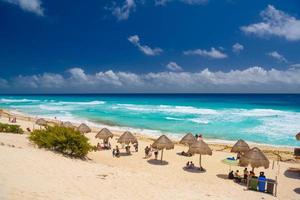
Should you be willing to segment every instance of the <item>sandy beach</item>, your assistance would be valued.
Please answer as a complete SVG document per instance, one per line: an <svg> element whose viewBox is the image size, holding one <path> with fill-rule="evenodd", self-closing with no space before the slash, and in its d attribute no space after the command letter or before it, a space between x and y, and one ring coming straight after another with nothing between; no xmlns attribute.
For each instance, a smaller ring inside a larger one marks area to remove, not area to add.
<svg viewBox="0 0 300 200"><path fill-rule="evenodd" d="M164 155L165 165L159 165L150 159L144 159L144 148L152 143L153 139L137 134L139 141L139 152L134 152L129 156L123 156L113 159L111 151L100 151L88 153L88 160L72 159L53 152L37 148L28 141L28 134L19 135L6 133L0 133L0 199L8 200L19 199L119 199L226 199L299 199L299 185L300 177L286 172L289 167L300 167L299 162L295 161L292 155L292 149L261 146L270 160L270 169L259 168L254 172L264 171L267 177L273 179L277 177L278 183L277 197L257 192L246 190L245 186L227 179L229 167L221 162L223 158L236 156L230 152L227 144L209 144L213 151L213 156L203 156L202 163L207 172L201 173L194 171L190 172L183 169L186 162L191 161L198 165L198 156L186 157L177 154L182 151L186 151L187 147L177 144L173 150L165 151ZM23 129L34 126L31 117L25 117L16 121ZM96 145L100 140L94 138L99 129L93 128L93 132L86 134L91 144ZM112 146L117 146L116 139L120 133L114 132L115 136L111 141ZM287 162L277 161L276 152L280 154L282 160ZM8 119L2 116L0 122L8 123ZM233 170L244 170L240 167L232 167ZM125 153L125 148L120 150Z"/></svg>

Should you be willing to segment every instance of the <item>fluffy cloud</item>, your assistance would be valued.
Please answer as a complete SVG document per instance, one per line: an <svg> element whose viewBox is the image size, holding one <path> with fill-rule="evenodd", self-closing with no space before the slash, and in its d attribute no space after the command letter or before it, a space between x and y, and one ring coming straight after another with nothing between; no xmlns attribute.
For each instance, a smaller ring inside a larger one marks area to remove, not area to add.
<svg viewBox="0 0 300 200"><path fill-rule="evenodd" d="M183 70L181 66L180 66L175 62L171 62L173 61L169 62L166 66L166 68L172 71L182 71Z"/></svg>
<svg viewBox="0 0 300 200"><path fill-rule="evenodd" d="M39 0L2 0L2 1L13 4L20 7L22 10L34 13L37 15L42 16L44 16L44 9L42 7L42 2Z"/></svg>
<svg viewBox="0 0 300 200"><path fill-rule="evenodd" d="M135 10L136 6L136 4L135 0L125 0L125 1L122 6L117 6L115 2L114 5L114 6L108 10L111 10L113 15L120 21L125 20L127 20L129 17L131 12Z"/></svg>
<svg viewBox="0 0 300 200"><path fill-rule="evenodd" d="M262 22L256 23L246 26L241 27L241 30L246 33L256 35L261 37L276 36L284 38L287 40L292 41L300 40L300 20L287 14L282 11L278 10L273 6L272 5L268 5L268 7L259 14L262 18Z"/></svg>
<svg viewBox="0 0 300 200"><path fill-rule="evenodd" d="M0 81L4 83L6 88L1 89L2 92L49 92L78 93L121 92L256 92L280 92L284 93L293 92L300 92L300 68L292 68L285 70L270 69L270 70L255 66L242 70L232 70L227 72L221 71L210 71L208 68L198 72L166 72L139 74L128 72L116 72L111 70L98 72L91 74L86 73L82 68L73 68L68 71L67 75L49 73L45 73L40 75L20 76L8 81L4 80Z"/></svg>
<svg viewBox="0 0 300 200"><path fill-rule="evenodd" d="M182 2L186 4L193 5L201 5L205 4L209 2L209 0L180 0L178 1ZM155 5L165 5L169 2L173 1L175 0L155 0Z"/></svg>
<svg viewBox="0 0 300 200"><path fill-rule="evenodd" d="M232 47L232 51L235 53L240 53L243 49L244 51L244 46L238 43L235 43Z"/></svg>
<svg viewBox="0 0 300 200"><path fill-rule="evenodd" d="M138 35L133 35L134 36L130 36L128 39L131 43L137 47L138 47L138 49L146 55L150 56L154 56L159 55L164 51L162 49L157 47L153 48L150 47L146 45L143 45L140 43L140 39Z"/></svg>
<svg viewBox="0 0 300 200"><path fill-rule="evenodd" d="M200 55L198 56L206 57L214 59L220 59L227 58L227 55L221 51L213 47L209 50L196 49L194 50L188 50L183 52L185 56L186 55Z"/></svg>
<svg viewBox="0 0 300 200"><path fill-rule="evenodd" d="M269 52L267 55L277 60L278 61L286 63L288 62L286 58L282 55L276 51L272 51L274 52Z"/></svg>

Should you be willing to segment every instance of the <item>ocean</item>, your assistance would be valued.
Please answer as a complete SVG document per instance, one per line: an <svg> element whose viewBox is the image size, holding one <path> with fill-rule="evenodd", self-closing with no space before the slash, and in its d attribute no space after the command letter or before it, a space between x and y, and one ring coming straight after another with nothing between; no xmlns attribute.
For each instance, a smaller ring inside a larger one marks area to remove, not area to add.
<svg viewBox="0 0 300 200"><path fill-rule="evenodd" d="M235 141L239 139L243 139L250 142L264 144L279 146L299 146L299 143L295 138L296 133L300 132L300 95L296 94L113 94L99 95L91 94L89 95L0 95L0 108L15 110L33 116L54 118L55 117L61 120L75 122L83 122L100 127L109 126L113 129L118 130L128 130L154 136L166 134L174 138L179 138L188 132L195 134L202 134L204 138L224 141Z"/></svg>

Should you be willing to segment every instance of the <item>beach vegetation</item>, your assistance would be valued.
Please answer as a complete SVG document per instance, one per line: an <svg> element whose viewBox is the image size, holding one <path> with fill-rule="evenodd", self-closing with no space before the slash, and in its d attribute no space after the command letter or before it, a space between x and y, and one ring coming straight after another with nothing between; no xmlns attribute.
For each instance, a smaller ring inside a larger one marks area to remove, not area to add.
<svg viewBox="0 0 300 200"><path fill-rule="evenodd" d="M59 126L54 126L52 127L48 126L43 129L39 130L35 130L29 135L29 140L34 143L40 148L45 148L51 150L73 157L80 158L85 158L88 152L93 150L94 148L89 142L88 138L86 137L78 131L72 128L65 127Z"/></svg>
<svg viewBox="0 0 300 200"><path fill-rule="evenodd" d="M7 133L23 134L24 132L22 128L18 125L13 125L2 123L0 123L0 132Z"/></svg>

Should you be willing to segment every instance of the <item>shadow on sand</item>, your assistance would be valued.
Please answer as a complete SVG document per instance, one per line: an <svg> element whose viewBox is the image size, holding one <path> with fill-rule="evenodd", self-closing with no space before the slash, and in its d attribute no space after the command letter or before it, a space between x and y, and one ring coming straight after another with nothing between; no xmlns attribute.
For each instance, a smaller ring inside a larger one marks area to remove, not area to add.
<svg viewBox="0 0 300 200"><path fill-rule="evenodd" d="M131 156L133 154L129 154L125 152L120 152L120 156Z"/></svg>
<svg viewBox="0 0 300 200"><path fill-rule="evenodd" d="M180 152L175 153L180 156L187 157L192 157L192 155L184 155Z"/></svg>
<svg viewBox="0 0 300 200"><path fill-rule="evenodd" d="M284 172L284 175L289 178L298 179L300 179L300 169L295 168L291 168L287 170Z"/></svg>
<svg viewBox="0 0 300 200"><path fill-rule="evenodd" d="M217 174L216 176L219 178L227 180L229 180L231 179L228 179L228 175L224 174Z"/></svg>
<svg viewBox="0 0 300 200"><path fill-rule="evenodd" d="M183 167L183 170L187 172L194 173L205 173L206 172L206 168L205 170L203 167L201 171L200 168L197 167L191 168Z"/></svg>
<svg viewBox="0 0 300 200"><path fill-rule="evenodd" d="M164 161L153 159L151 159L147 161L149 164L156 165L168 165L168 162L163 160Z"/></svg>
<svg viewBox="0 0 300 200"><path fill-rule="evenodd" d="M300 194L300 188L295 188L294 191L295 192L298 194Z"/></svg>

